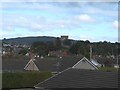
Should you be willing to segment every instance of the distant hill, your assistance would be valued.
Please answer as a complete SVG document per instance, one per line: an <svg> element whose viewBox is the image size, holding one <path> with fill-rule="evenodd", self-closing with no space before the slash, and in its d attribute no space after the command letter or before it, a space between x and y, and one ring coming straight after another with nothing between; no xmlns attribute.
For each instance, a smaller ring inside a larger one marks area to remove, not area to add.
<svg viewBox="0 0 120 90"><path fill-rule="evenodd" d="M43 36L40 36L36 37L21 37L15 38L5 39L1 40L5 43L13 44L11 43L13 43L17 45L18 44L25 45L23 44L27 45L30 45L34 42L40 41L43 42L49 42L47 41L54 42L56 39L56 37Z"/></svg>

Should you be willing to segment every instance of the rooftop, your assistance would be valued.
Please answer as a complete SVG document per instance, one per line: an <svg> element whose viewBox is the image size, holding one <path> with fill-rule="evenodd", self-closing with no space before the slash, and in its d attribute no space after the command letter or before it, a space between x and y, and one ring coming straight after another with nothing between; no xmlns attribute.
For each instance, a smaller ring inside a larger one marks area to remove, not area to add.
<svg viewBox="0 0 120 90"><path fill-rule="evenodd" d="M43 82L36 85L35 87L38 88L48 88L46 89L54 88L52 89L57 88L118 88L118 73L116 72L109 72L94 70L90 70L76 69L70 68L57 75L53 76L53 77L48 79L48 80L43 81Z"/></svg>

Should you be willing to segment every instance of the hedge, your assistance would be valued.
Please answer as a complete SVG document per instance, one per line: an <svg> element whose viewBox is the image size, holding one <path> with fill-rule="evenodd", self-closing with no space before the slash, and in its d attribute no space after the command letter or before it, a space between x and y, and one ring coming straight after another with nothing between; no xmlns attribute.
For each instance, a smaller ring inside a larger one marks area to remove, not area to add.
<svg viewBox="0 0 120 90"><path fill-rule="evenodd" d="M28 87L32 87L40 82L41 82L48 78L52 76L52 73L50 72L17 72L11 73L5 72L7 73L3 73L2 76L2 88L5 88L3 89L8 88L19 88Z"/></svg>

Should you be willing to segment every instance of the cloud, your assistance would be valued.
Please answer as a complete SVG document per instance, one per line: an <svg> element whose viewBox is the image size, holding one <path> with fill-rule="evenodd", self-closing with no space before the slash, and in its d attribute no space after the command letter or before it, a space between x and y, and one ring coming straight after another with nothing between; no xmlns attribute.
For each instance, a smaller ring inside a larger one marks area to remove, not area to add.
<svg viewBox="0 0 120 90"><path fill-rule="evenodd" d="M10 30L14 31L16 27L17 28L24 28L28 29L28 30L33 32L34 31L43 31L41 32L49 31L54 29L58 30L56 29L65 29L63 30L70 29L68 30L72 29L79 27L80 29L80 26L78 22L72 18L71 17L69 18L60 19L56 20L57 19L52 20L48 20L51 18L40 15L35 14L37 15L31 15L19 14L15 13L17 14L4 14L3 16L2 29L8 31L12 31Z"/></svg>
<svg viewBox="0 0 120 90"><path fill-rule="evenodd" d="M41 2L38 0L1 0L1 2ZM43 0L40 1L43 2Z"/></svg>
<svg viewBox="0 0 120 90"><path fill-rule="evenodd" d="M12 36L10 37L17 36L19 32L23 32L21 30L28 32L26 33L21 33L21 36L28 35L36 34L39 35L53 35L51 34L57 35L56 33L58 33L58 35L62 34L67 34L71 33L71 38L73 34L75 39L75 37L79 39L80 38L85 40L87 39L94 40L94 38L84 36L80 37L79 38L79 33L83 35L85 34L83 33L92 33L93 37L97 37L94 35L93 28L93 27L96 29L99 27L101 29L105 29L105 33L110 25L111 28L112 24L114 28L111 29L113 29L118 27L117 16L117 10L115 4L110 4L108 3L107 5L102 3L92 3L84 2L86 3L80 2L70 2L72 3L62 2L58 3L48 2L37 2L33 0L31 0L33 1L28 3L27 1L23 3L24 2L14 3L16 2L10 3L4 3L2 8L3 10L2 19L3 17L3 26L2 30L6 31L7 32L3 34L5 37ZM100 30L96 30L97 31L95 32L100 32ZM106 22L105 25L102 23ZM91 30L91 32L87 32L90 30ZM98 36L102 36L102 34ZM107 22L109 22L110 23L106 23ZM103 24L104 27L102 27ZM113 32L115 31L113 30L112 30ZM7 34L8 31L10 34L9 33ZM107 35L106 32L105 35ZM1 15L1 10L0 13ZM98 23L95 22L97 21ZM0 24L1 26L1 22Z"/></svg>
<svg viewBox="0 0 120 90"><path fill-rule="evenodd" d="M1 0L1 2L47 2L45 1L50 2L88 2L88 0L73 0L75 1L71 0L55 0L57 1L51 0ZM89 0L89 2L119 2L119 0Z"/></svg>
<svg viewBox="0 0 120 90"><path fill-rule="evenodd" d="M103 16L112 17L110 16L114 17L118 16L118 3L112 2L98 2L100 3L96 2L86 2L84 6L84 3L80 3L82 2L79 3L81 7L79 8L84 11L81 12L83 13L95 15L97 15L101 16L99 15Z"/></svg>
<svg viewBox="0 0 120 90"><path fill-rule="evenodd" d="M1 17L3 18L2 25L2 30L9 31L14 31L16 27L17 28L25 28L32 31L40 29L44 26L46 25L46 21L44 17L42 15L40 18L40 15L36 15L32 16L20 14L6 14L8 15L5 14Z"/></svg>
<svg viewBox="0 0 120 90"><path fill-rule="evenodd" d="M113 27L116 29L118 29L118 21L114 21L113 23Z"/></svg>
<svg viewBox="0 0 120 90"><path fill-rule="evenodd" d="M94 22L95 20L93 18L86 14L82 14L77 17L78 19L79 20L83 22Z"/></svg>
<svg viewBox="0 0 120 90"><path fill-rule="evenodd" d="M85 40L83 41L87 40L94 41L95 39L93 37L84 35L81 35L80 38L80 40Z"/></svg>
<svg viewBox="0 0 120 90"><path fill-rule="evenodd" d="M13 31L6 31L0 30L0 39L13 37L17 37L21 35L20 33L16 33Z"/></svg>
<svg viewBox="0 0 120 90"><path fill-rule="evenodd" d="M36 29L43 29L43 26L37 23L33 23L32 25L31 23L31 28Z"/></svg>

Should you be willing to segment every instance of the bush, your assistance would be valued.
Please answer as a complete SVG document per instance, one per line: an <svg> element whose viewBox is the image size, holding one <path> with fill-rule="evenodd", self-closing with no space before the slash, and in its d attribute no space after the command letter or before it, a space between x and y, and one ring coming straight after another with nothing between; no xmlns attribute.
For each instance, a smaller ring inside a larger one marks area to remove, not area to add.
<svg viewBox="0 0 120 90"><path fill-rule="evenodd" d="M14 73L3 73L2 78L2 88L19 88L28 87L32 87L42 81L52 76L52 73L50 72L17 72L19 73L16 72Z"/></svg>

